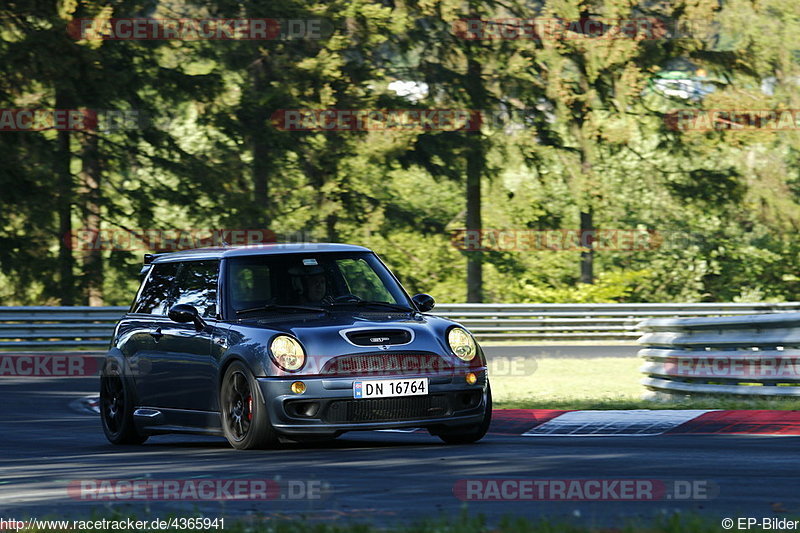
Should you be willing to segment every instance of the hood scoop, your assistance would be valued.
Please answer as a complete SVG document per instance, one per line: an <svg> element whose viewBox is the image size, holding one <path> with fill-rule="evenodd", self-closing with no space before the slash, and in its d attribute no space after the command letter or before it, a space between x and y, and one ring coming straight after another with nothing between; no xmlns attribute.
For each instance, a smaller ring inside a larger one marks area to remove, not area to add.
<svg viewBox="0 0 800 533"><path fill-rule="evenodd" d="M402 329L367 329L363 330L351 330L342 332L349 342L357 346L378 346L401 345L410 343L413 339L413 335L410 330Z"/></svg>

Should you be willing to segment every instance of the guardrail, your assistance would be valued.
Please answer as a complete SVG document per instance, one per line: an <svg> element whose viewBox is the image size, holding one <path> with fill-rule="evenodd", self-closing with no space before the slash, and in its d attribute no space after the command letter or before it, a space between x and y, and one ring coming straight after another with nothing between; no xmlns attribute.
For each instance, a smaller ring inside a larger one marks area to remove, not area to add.
<svg viewBox="0 0 800 533"><path fill-rule="evenodd" d="M692 317L725 316L800 311L800 302L761 304L539 304L438 304L434 313L456 320L466 326L481 340L514 340L537 341L576 340L635 341L641 334L638 326L643 319L654 317ZM107 347L115 323L127 311L127 307L0 307L0 348L80 348L101 349Z"/></svg>
<svg viewBox="0 0 800 533"><path fill-rule="evenodd" d="M645 333L638 341L645 346L638 354L646 360L640 371L647 375L641 383L652 391L669 395L712 394L759 396L800 396L800 312L717 318L665 319L647 319L639 326Z"/></svg>
<svg viewBox="0 0 800 533"><path fill-rule="evenodd" d="M726 316L800 311L800 302L744 304L746 303L618 304L439 304L433 312L460 322L481 340L578 340L635 341L641 334L638 326L643 319L654 317L687 317Z"/></svg>
<svg viewBox="0 0 800 533"><path fill-rule="evenodd" d="M40 306L42 307L0 307L0 347L11 348L49 347L56 348L104 348L108 346L115 324L127 311L128 307L90 307L86 306L60 307Z"/></svg>

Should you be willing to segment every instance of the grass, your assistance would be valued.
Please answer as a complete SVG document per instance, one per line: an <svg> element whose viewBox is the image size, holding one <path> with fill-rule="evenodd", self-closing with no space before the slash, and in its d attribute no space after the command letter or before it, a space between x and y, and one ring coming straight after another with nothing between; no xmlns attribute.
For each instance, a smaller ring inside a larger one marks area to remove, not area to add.
<svg viewBox="0 0 800 533"><path fill-rule="evenodd" d="M574 524L563 521L544 520L532 521L527 519L514 517L506 517L491 525L482 515L469 515L465 510L460 516L452 518L443 517L424 520L415 523L381 527L367 523L340 524L336 523L301 520L283 521L274 521L266 517L252 517L247 520L230 521L226 518L224 531L228 533L366 533L373 532L396 533L607 533L611 531L615 533L641 532L654 533L718 533L721 529L717 517L709 519L694 515L684 516L677 515L663 516L647 521L629 522L621 527L612 528ZM123 515L103 516L94 515L86 520L110 520L123 521L130 517ZM69 530L75 533L106 531L111 530L78 528ZM25 529L26 532L44 532L44 529ZM162 529L158 531L187 531L175 529ZM759 527L749 531L762 531ZM154 531L149 528L138 531Z"/></svg>
<svg viewBox="0 0 800 533"><path fill-rule="evenodd" d="M757 409L800 410L800 398L773 398L767 399L730 397L726 398L712 397L678 398L667 401L658 401L643 399L648 391L639 383L643 376L639 371L643 361L639 358L619 357L603 358L538 358L532 373L523 376L491 375L494 408L543 409Z"/></svg>

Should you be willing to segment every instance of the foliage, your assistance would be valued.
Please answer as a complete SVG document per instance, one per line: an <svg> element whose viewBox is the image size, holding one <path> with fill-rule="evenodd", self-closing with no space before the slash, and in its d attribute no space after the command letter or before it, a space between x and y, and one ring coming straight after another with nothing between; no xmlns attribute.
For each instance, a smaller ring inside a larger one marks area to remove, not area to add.
<svg viewBox="0 0 800 533"><path fill-rule="evenodd" d="M130 302L144 249L87 251L66 246L65 230L270 229L283 238L351 242L375 248L412 292L430 292L440 301L463 301L480 293L487 302L783 301L800 299L800 247L794 237L800 222L800 131L674 130L671 111L799 109L800 4L778 0L686 1L582 0L512 1L246 0L81 1L6 1L0 9L0 109L73 107L135 111L135 125L111 130L0 132L0 305ZM324 19L331 30L318 38L227 41L130 41L75 40L66 33L70 21L89 17ZM651 17L682 23L705 21L710 33L667 38L463 39L461 19L563 17L569 20ZM484 113L481 131L284 131L271 120L276 111L288 109L477 109ZM588 272L586 249L567 244L560 249L521 246L473 251L456 248L453 233L470 226L521 232L578 231L587 222L582 215L591 214L593 230L641 232L652 237L642 249L594 248ZM698 91L689 96L663 90L663 80L680 79ZM417 82L421 95L404 96L388 88L395 82Z"/></svg>

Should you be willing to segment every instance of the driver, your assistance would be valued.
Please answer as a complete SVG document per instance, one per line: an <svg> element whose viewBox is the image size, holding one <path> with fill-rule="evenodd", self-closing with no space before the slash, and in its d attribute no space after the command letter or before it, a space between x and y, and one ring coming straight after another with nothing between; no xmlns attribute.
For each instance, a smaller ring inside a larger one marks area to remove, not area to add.
<svg viewBox="0 0 800 533"><path fill-rule="evenodd" d="M304 289L305 303L318 305L329 304L333 302L333 298L327 294L327 279L324 273L319 273L304 277Z"/></svg>
<svg viewBox="0 0 800 533"><path fill-rule="evenodd" d="M334 288L328 274L325 268L315 263L289 268L288 272L291 277L291 283L295 296L294 303L316 306L326 305L334 302L334 296L329 293Z"/></svg>

